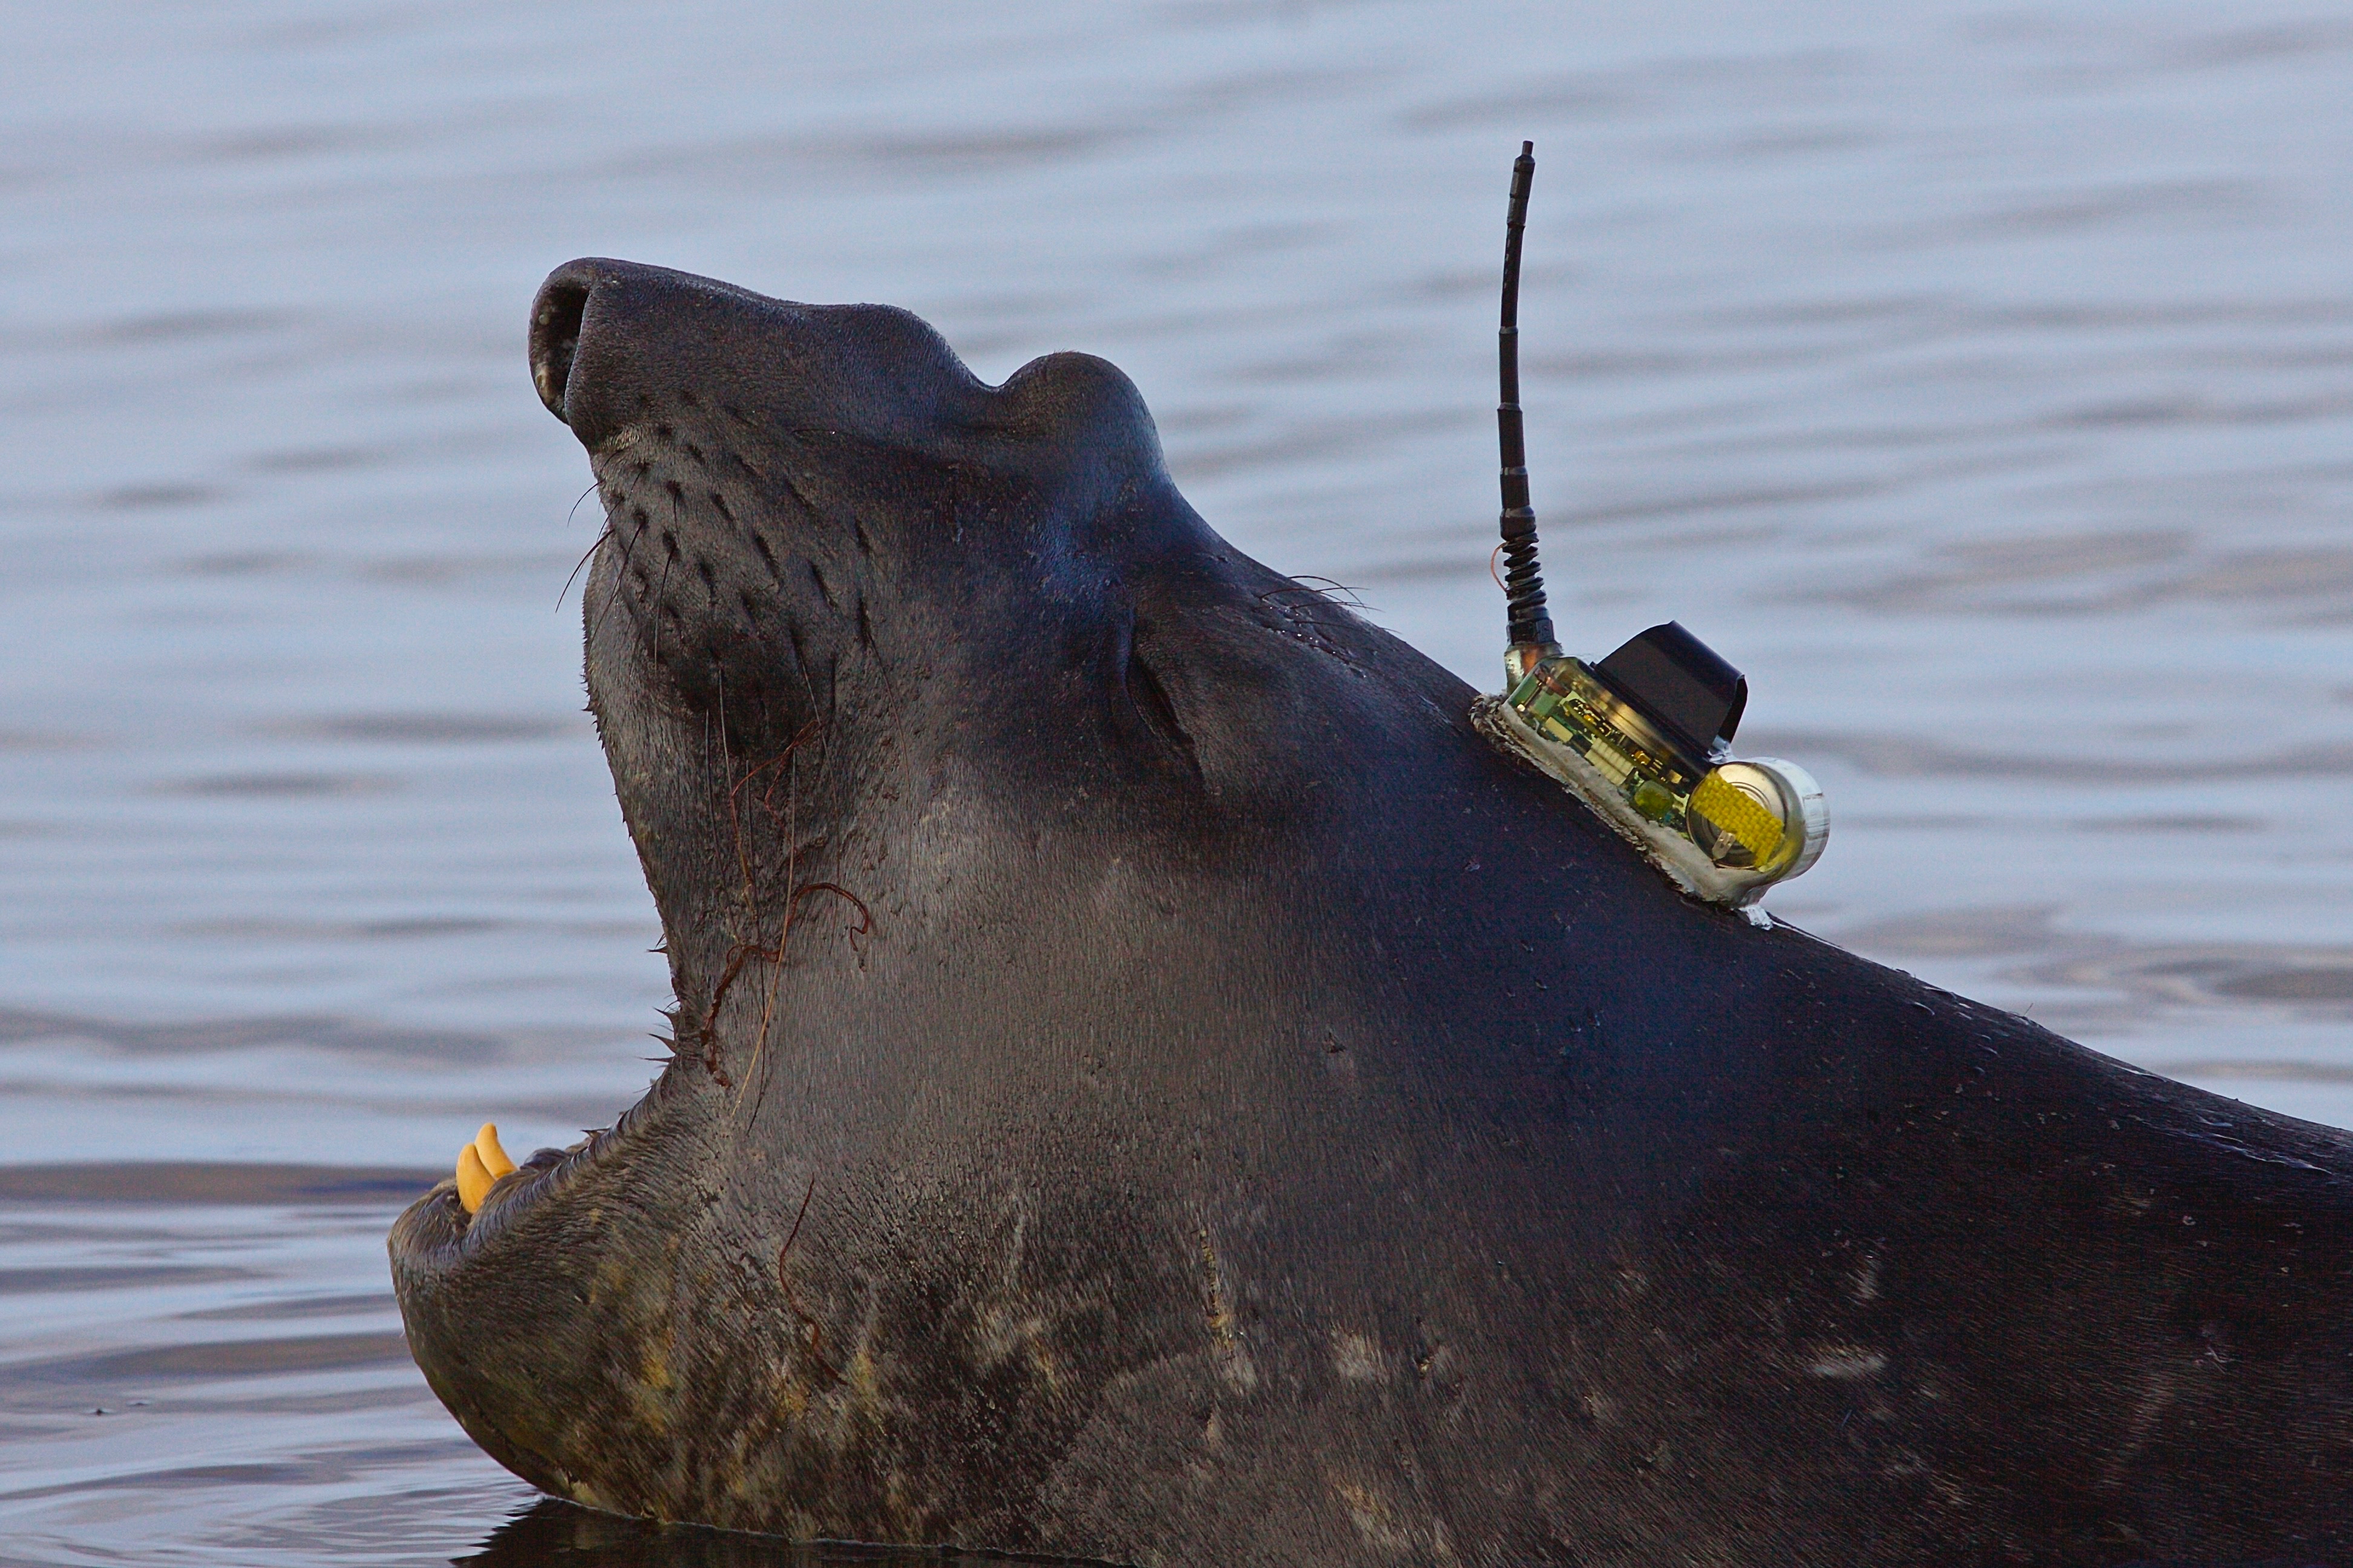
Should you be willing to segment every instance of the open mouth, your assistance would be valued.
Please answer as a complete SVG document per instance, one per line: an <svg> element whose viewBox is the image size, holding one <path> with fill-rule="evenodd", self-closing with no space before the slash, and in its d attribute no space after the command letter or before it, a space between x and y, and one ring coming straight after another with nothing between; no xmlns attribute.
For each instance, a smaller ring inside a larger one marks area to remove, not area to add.
<svg viewBox="0 0 2353 1568"><path fill-rule="evenodd" d="M561 1200L567 1192L617 1164L651 1119L659 1119L672 1091L675 1060L640 1100L623 1111L609 1127L593 1130L565 1149L542 1148L518 1164L501 1145L495 1123L487 1122L459 1151L452 1175L417 1200L396 1221L389 1243L396 1268L414 1279L444 1275L517 1229L525 1216Z"/></svg>
<svg viewBox="0 0 2353 1568"><path fill-rule="evenodd" d="M599 670L609 668L623 706L640 701L639 688L668 688L704 673L713 638L758 652L758 628L716 619L723 600L706 560L730 518L724 495L736 495L740 516L755 510L729 476L700 464L718 465L724 444L702 427L693 389L720 377L722 367L671 366L648 344L674 341L682 320L704 322L703 310L755 299L715 283L618 262L584 260L558 268L533 303L529 348L534 390L586 449L608 515L583 595L592 706L599 700ZM673 1057L638 1102L571 1145L514 1158L490 1123L459 1151L452 1173L400 1216L390 1242L405 1302L491 1289L495 1276L537 1278L543 1270L535 1251L554 1233L591 1229L600 1205L652 1201L630 1191L670 1178L665 1128L677 1132L693 1119L677 1113L712 1081L702 1063ZM614 725L633 734L670 721L653 710L684 697L673 691L620 720L598 710L610 757ZM744 669L730 666L723 689L739 697L754 684ZM644 415L655 397L670 400L659 415ZM602 298L604 315L592 321L591 296Z"/></svg>

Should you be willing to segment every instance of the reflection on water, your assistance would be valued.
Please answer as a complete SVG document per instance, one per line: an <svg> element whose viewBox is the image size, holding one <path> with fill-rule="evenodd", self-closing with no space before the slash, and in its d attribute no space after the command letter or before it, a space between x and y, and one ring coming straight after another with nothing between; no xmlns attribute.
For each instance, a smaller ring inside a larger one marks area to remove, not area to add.
<svg viewBox="0 0 2353 1568"><path fill-rule="evenodd" d="M1145 389L1181 486L1214 525L1280 569L1348 584L1377 618L1478 682L1493 681L1492 310L1504 173L1522 135L1541 152L1523 325L1531 448L1558 621L1576 652L1675 616L1750 672L1749 747L1799 758L1829 785L1839 824L1824 864L1769 900L1788 919L2143 1063L2295 1113L2353 1125L2353 825L2339 799L2353 754L2352 26L2316 5L1934 0L1913 5L1198 5L663 8L251 0L184 8L119 3L19 9L0 74L0 1563L533 1561L671 1550L565 1510L490 1534L528 1499L443 1416L400 1351L380 1246L391 1213L490 1115L522 1146L568 1142L642 1089L663 979L649 909L579 700L575 603L558 603L594 523L569 511L587 476L522 372L523 308L547 268L583 252L661 262L807 299L884 299L922 311L989 378L1052 349L1104 353Z"/></svg>
<svg viewBox="0 0 2353 1568"><path fill-rule="evenodd" d="M561 1501L546 1499L500 1528L480 1552L456 1560L467 1568L529 1568L557 1562L568 1568L830 1568L839 1564L1061 1564L1083 1568L1083 1560L1008 1552L965 1552L836 1543L801 1543L737 1532L654 1525L593 1512Z"/></svg>

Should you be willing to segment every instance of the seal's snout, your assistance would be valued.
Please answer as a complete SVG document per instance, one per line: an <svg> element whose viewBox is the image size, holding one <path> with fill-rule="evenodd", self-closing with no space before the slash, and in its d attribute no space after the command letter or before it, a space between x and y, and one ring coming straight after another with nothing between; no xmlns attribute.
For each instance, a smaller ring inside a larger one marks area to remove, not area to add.
<svg viewBox="0 0 2353 1568"><path fill-rule="evenodd" d="M671 269L591 256L567 262L550 274L533 300L527 352L534 387L543 402L593 452L636 422L659 426L721 382L756 380L759 367L793 357L805 331L793 331L806 310ZM754 385L743 395L757 403L763 390Z"/></svg>
<svg viewBox="0 0 2353 1568"><path fill-rule="evenodd" d="M533 382L541 400L557 418L569 424L565 405L566 392L593 280L570 266L553 274L541 289L533 303L529 340L529 356Z"/></svg>

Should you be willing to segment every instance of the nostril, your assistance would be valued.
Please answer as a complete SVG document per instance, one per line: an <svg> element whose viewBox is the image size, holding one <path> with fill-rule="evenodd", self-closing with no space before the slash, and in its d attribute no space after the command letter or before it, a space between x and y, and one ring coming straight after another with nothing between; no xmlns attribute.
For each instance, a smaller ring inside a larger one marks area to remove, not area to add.
<svg viewBox="0 0 2353 1568"><path fill-rule="evenodd" d="M566 391L590 290L588 284L558 276L543 285L534 304L530 333L529 354L534 384L544 405L561 420L568 421L565 409Z"/></svg>

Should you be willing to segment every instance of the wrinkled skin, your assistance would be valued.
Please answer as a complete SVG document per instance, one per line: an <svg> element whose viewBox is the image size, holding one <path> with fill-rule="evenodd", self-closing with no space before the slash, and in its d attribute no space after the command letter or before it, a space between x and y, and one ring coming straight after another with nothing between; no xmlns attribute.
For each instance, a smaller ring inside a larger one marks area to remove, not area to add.
<svg viewBox="0 0 2353 1568"><path fill-rule="evenodd" d="M1506 761L1468 726L1469 688L1404 645L1233 551L1173 489L1139 395L1103 361L1058 354L988 388L903 311L793 305L662 269L590 259L555 272L535 307L533 361L543 395L587 448L611 523L586 589L588 685L623 808L662 918L677 994L676 1058L615 1131L504 1180L470 1224L446 1184L402 1216L392 1248L410 1344L437 1393L492 1456L546 1490L624 1512L797 1534L1065 1552L1141 1563L1239 1564L2353 1561L2353 1149L2345 1136L2172 1084L1821 943L1684 900L1556 787Z"/></svg>

